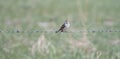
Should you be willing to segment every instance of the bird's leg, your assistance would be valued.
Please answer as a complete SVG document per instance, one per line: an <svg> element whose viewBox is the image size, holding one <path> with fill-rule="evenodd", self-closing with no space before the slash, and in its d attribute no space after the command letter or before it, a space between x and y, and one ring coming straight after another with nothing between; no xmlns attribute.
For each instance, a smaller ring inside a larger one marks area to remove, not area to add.
<svg viewBox="0 0 120 59"><path fill-rule="evenodd" d="M62 29L61 28L61 32L67 32L66 29L66 28Z"/></svg>
<svg viewBox="0 0 120 59"><path fill-rule="evenodd" d="M61 28L61 32L64 32L63 28L62 30Z"/></svg>

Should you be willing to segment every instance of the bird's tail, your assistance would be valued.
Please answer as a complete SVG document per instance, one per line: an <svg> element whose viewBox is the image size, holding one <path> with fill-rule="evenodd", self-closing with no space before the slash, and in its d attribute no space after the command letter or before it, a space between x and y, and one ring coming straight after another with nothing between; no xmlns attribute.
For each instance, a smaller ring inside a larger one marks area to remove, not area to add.
<svg viewBox="0 0 120 59"><path fill-rule="evenodd" d="M57 33L61 30L57 30L56 33Z"/></svg>

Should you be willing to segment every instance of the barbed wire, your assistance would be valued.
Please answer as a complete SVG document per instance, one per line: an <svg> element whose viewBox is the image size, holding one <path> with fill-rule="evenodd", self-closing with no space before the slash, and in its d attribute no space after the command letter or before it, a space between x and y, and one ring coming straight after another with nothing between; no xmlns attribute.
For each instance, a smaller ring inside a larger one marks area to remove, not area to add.
<svg viewBox="0 0 120 59"><path fill-rule="evenodd" d="M38 33L49 32L47 33L51 32L55 32L57 30L24 30L26 31L20 30L0 30L0 33ZM103 32L101 33L114 32L120 32L120 30L85 30L87 31L83 30L78 30L76 31L70 30L63 33L80 33L85 32L94 33L98 33Z"/></svg>

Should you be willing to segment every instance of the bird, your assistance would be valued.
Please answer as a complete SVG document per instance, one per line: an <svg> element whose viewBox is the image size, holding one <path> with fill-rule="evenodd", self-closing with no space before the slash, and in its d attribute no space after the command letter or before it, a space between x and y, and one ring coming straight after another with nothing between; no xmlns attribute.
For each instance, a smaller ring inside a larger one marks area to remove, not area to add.
<svg viewBox="0 0 120 59"><path fill-rule="evenodd" d="M70 26L70 22L67 20L65 20L65 21L61 27L60 26L59 30L56 31L56 33L61 32L66 32L66 31Z"/></svg>

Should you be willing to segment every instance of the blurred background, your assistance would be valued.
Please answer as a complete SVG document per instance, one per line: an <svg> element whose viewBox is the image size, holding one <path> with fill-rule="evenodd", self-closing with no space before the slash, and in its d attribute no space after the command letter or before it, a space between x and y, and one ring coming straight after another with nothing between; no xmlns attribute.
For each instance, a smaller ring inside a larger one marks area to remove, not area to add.
<svg viewBox="0 0 120 59"><path fill-rule="evenodd" d="M0 59L120 59L120 31L119 33L120 27L120 0L0 0ZM56 35L55 31L59 29L59 28L63 23L67 18L69 20L71 24L70 29L68 29L68 31L72 31L74 32L64 33L57 33ZM92 31L93 30L96 32L89 32L87 31ZM108 31L110 30L113 32L105 32ZM98 30L103 32L97 32ZM82 32L78 32L81 31L82 29ZM117 31L114 30L119 30Z"/></svg>

